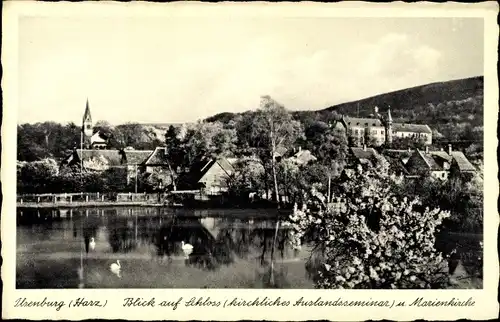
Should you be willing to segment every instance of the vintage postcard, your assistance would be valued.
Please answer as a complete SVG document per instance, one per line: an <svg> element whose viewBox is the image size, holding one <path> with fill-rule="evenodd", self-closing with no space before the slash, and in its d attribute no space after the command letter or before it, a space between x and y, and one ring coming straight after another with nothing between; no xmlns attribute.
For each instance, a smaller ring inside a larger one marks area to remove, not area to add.
<svg viewBox="0 0 500 322"><path fill-rule="evenodd" d="M2 45L3 89L2 156L2 243L3 317L24 319L257 320L442 320L495 318L499 311L497 296L499 271L497 248L498 211L497 146L498 82L496 73L498 34L496 2L471 4L343 3L149 3L8 1L4 3Z"/></svg>

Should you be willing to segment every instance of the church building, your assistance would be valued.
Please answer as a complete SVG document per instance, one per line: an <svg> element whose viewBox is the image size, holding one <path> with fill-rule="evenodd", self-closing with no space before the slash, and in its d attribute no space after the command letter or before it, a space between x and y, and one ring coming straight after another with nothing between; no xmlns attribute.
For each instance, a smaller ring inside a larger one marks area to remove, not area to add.
<svg viewBox="0 0 500 322"><path fill-rule="evenodd" d="M83 116L82 127L82 139L83 147L87 149L106 149L107 147L108 138L104 134L99 131L94 131L90 110L89 103L88 99L87 99L85 111Z"/></svg>

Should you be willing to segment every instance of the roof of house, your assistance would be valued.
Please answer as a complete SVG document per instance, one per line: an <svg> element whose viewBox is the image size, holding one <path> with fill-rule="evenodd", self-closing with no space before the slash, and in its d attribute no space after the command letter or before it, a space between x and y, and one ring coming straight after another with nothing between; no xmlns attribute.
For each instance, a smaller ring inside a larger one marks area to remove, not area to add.
<svg viewBox="0 0 500 322"><path fill-rule="evenodd" d="M355 147L351 147L350 149L352 153L357 159L362 160L369 160L374 157L377 153L375 149L371 148Z"/></svg>
<svg viewBox="0 0 500 322"><path fill-rule="evenodd" d="M140 164L144 162L153 151L149 150L91 150L87 150L77 149L76 152L80 160L87 160L95 158L105 159L110 166L114 165L133 164ZM126 160L123 160L123 153L125 156Z"/></svg>
<svg viewBox="0 0 500 322"><path fill-rule="evenodd" d="M318 159L308 150L300 150L298 152L288 159L289 160L298 164L306 164L312 161L316 161Z"/></svg>
<svg viewBox="0 0 500 322"><path fill-rule="evenodd" d="M431 171L439 171L443 170L442 166L443 165L438 163L431 153L426 153L419 150L416 151L417 155L424 160L426 164Z"/></svg>
<svg viewBox="0 0 500 322"><path fill-rule="evenodd" d="M166 148L164 147L156 147L154 151L148 156L146 160L142 162L146 165L161 165L166 164Z"/></svg>
<svg viewBox="0 0 500 322"><path fill-rule="evenodd" d="M431 151L428 153L432 155L436 158L437 157L447 161L451 163L451 162L455 161L460 171L475 171L475 167L471 164L465 155L460 151L451 151L451 155L444 151Z"/></svg>
<svg viewBox="0 0 500 322"><path fill-rule="evenodd" d="M405 166L405 157L402 158L398 156L389 155L384 155L385 160L389 163L390 168L394 171L398 173L408 174L409 173Z"/></svg>
<svg viewBox="0 0 500 322"><path fill-rule="evenodd" d="M348 127L349 126L375 126L382 127L383 125L380 119L372 118L363 118L345 117L344 120Z"/></svg>
<svg viewBox="0 0 500 322"><path fill-rule="evenodd" d="M460 171L466 172L467 171L473 171L477 170L475 168L461 151L452 151L451 153Z"/></svg>
<svg viewBox="0 0 500 322"><path fill-rule="evenodd" d="M98 131L92 135L91 140L92 143L106 143L108 139L107 136L100 131Z"/></svg>
<svg viewBox="0 0 500 322"><path fill-rule="evenodd" d="M277 157L282 157L287 153L288 149L286 147L280 146L278 148L277 146L274 156Z"/></svg>
<svg viewBox="0 0 500 322"><path fill-rule="evenodd" d="M450 163L454 162L458 167L460 171L464 172L471 171L475 171L474 167L469 161L463 153L459 151L452 151L451 154L444 151L431 151L427 153L423 151L417 150L418 155L424 160L431 171L440 171L444 170L444 163L446 162Z"/></svg>
<svg viewBox="0 0 500 322"><path fill-rule="evenodd" d="M190 168L189 172L181 175L180 181L182 187L188 187L192 188L200 183L200 181L211 168L215 165L220 166L221 169L227 174L231 173L234 169L228 160L224 158L201 158L193 163Z"/></svg>
<svg viewBox="0 0 500 322"><path fill-rule="evenodd" d="M424 124L419 124L399 123L393 123L392 126L392 130L395 132L404 132L419 133L423 133L432 134L432 131L428 125Z"/></svg>

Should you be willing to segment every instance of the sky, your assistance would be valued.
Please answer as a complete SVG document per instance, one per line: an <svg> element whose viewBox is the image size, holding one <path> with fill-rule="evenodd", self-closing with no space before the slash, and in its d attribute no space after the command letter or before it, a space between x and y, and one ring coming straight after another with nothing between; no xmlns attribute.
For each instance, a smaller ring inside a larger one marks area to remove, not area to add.
<svg viewBox="0 0 500 322"><path fill-rule="evenodd" d="M315 18L237 17L171 17L119 17L105 18L21 17L19 21L18 64L19 95L18 124L48 121L81 123L87 97L89 102L93 120L105 120L114 125L128 122L151 123L170 123L191 122L222 112L241 112L258 108L261 95L269 95L290 110L314 110L383 93L433 82L483 75L483 20L479 18L348 18L331 17Z"/></svg>

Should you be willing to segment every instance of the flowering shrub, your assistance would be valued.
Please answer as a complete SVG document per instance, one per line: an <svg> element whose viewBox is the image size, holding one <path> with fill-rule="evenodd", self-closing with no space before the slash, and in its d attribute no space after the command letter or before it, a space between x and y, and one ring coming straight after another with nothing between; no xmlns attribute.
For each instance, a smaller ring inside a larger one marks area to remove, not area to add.
<svg viewBox="0 0 500 322"><path fill-rule="evenodd" d="M316 245L309 263L309 269L318 288L441 288L448 278L447 263L445 259L435 248L435 233L444 218L448 217L450 213L435 209L425 208L417 199L399 198L391 193L390 184L394 184L393 177L381 176L374 172L367 172L358 167L340 187L338 195L345 203L343 207L339 208L327 203L325 197L313 188L308 203L300 207L296 206L290 220L294 233L294 243L299 243L307 233L313 237Z"/></svg>

